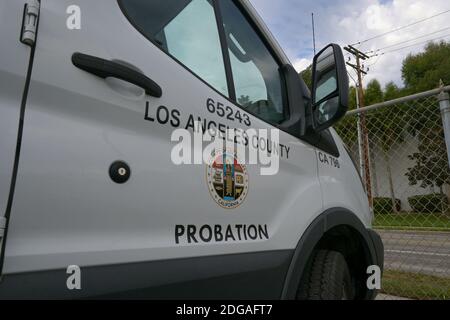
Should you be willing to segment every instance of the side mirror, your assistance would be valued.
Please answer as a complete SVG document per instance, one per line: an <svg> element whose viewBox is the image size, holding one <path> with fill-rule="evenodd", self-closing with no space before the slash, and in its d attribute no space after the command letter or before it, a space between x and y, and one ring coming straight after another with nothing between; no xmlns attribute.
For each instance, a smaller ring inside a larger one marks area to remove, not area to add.
<svg viewBox="0 0 450 320"><path fill-rule="evenodd" d="M312 106L314 131L319 132L324 130L330 127L340 120L347 112L348 106L349 82L345 62L341 48L335 44L330 44L315 56L313 62L313 72L312 77L313 81L312 90Z"/></svg>

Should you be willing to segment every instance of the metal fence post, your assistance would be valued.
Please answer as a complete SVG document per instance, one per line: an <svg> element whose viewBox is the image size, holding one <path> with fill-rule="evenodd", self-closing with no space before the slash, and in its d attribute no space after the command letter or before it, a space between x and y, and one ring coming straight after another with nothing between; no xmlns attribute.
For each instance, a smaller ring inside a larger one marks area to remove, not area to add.
<svg viewBox="0 0 450 320"><path fill-rule="evenodd" d="M363 148L362 136L361 127L361 115L362 114L358 113L357 120L357 124L358 144L359 161L360 169L360 177L364 177L365 168L364 167ZM359 95L357 93L356 96L356 104L357 110L360 109L359 99ZM359 90L357 84L355 89Z"/></svg>
<svg viewBox="0 0 450 320"><path fill-rule="evenodd" d="M442 119L445 137L449 165L450 167L450 109L449 94L446 92L442 91L438 96Z"/></svg>

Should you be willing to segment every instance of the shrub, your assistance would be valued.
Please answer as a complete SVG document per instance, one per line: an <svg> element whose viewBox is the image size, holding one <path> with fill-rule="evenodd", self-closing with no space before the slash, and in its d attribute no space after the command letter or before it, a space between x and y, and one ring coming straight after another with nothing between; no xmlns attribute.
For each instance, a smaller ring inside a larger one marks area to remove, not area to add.
<svg viewBox="0 0 450 320"><path fill-rule="evenodd" d="M379 197L378 198L374 198L374 213L377 214L390 214L394 213L394 210L391 198L387 198ZM396 204L397 212L401 212L401 202L400 198L395 200Z"/></svg>
<svg viewBox="0 0 450 320"><path fill-rule="evenodd" d="M439 213L445 211L447 211L448 207L448 199L445 195L437 194L431 194L429 195L421 195L408 198L409 203L414 212L419 213Z"/></svg>

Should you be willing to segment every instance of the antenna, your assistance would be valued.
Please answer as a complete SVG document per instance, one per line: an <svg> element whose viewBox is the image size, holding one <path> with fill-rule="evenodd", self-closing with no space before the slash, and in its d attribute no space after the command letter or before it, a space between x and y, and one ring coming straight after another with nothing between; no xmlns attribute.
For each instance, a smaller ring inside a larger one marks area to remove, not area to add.
<svg viewBox="0 0 450 320"><path fill-rule="evenodd" d="M313 41L313 45L314 55L316 55L316 47L315 30L315 26L314 13L310 14L312 15L312 25Z"/></svg>

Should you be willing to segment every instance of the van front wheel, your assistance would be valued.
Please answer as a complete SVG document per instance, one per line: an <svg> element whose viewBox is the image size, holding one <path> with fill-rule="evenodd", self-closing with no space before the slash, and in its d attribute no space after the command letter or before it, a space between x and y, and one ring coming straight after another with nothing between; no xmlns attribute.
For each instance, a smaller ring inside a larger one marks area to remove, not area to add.
<svg viewBox="0 0 450 320"><path fill-rule="evenodd" d="M350 300L354 299L354 287L351 278L348 266L344 257L341 253L335 251L323 250L318 250L310 262L305 274L302 278L297 295L297 299L304 300Z"/></svg>

